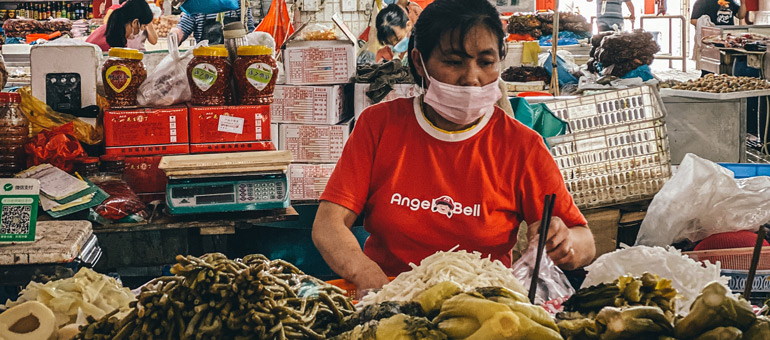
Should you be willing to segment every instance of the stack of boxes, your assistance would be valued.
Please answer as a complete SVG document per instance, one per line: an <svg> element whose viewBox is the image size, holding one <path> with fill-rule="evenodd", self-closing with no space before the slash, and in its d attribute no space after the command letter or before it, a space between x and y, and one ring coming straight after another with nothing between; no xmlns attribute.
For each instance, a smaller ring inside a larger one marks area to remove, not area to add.
<svg viewBox="0 0 770 340"><path fill-rule="evenodd" d="M289 166L290 197L296 201L319 199L348 139L353 125L352 96L352 84L348 84L355 73L354 36L346 33L348 40L318 41L296 41L290 38L283 51L285 71L285 84L276 86L274 94L275 100L271 109L274 135L279 149L291 151L295 162ZM350 31L339 21L335 21L343 32ZM300 29L295 35L301 33Z"/></svg>
<svg viewBox="0 0 770 340"><path fill-rule="evenodd" d="M216 106L212 107L180 106L158 109L135 109L105 110L104 119L106 154L125 156L125 166L124 179L137 194L146 201L164 199L167 181L165 173L158 168L162 156L195 153L227 152L275 150L275 146L271 140L270 117L270 106Z"/></svg>

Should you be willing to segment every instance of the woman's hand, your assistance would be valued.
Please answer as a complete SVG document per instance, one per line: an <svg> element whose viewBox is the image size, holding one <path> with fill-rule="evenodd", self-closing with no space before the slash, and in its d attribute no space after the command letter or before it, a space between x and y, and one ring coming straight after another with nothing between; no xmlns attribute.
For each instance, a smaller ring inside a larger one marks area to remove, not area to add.
<svg viewBox="0 0 770 340"><path fill-rule="evenodd" d="M390 282L387 276L377 264L370 260L368 261L372 263L364 263L357 266L362 269L351 278L352 283L356 286L357 291L356 293L357 299L360 299L367 294L369 290L374 290L381 289L386 284Z"/></svg>
<svg viewBox="0 0 770 340"><path fill-rule="evenodd" d="M553 217L546 240L546 247L547 253L558 267L567 270L573 270L584 266L588 264L592 261L595 254L595 245L593 240L593 236L588 228L580 226L571 228L567 227L563 220L558 217ZM532 240L538 239L540 230L540 220L528 226L527 235L531 245Z"/></svg>

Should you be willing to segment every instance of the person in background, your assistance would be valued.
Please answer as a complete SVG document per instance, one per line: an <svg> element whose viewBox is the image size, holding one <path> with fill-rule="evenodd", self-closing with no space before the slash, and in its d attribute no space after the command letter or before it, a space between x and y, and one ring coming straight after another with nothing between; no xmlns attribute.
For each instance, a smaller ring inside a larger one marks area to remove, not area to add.
<svg viewBox="0 0 770 340"><path fill-rule="evenodd" d="M597 26L599 32L613 31L615 26L622 31L624 24L624 19L623 15L622 4L625 3L630 13L629 19L634 22L635 18L635 9L631 0L595 0L597 4ZM595 1L593 0L588 0L588 2Z"/></svg>
<svg viewBox="0 0 770 340"><path fill-rule="evenodd" d="M218 45L224 43L223 30L223 25L233 22L241 20L241 11L240 9L217 14L196 14L190 15L184 12L177 26L170 31L177 35L180 46L191 34L194 37L196 42L207 40L209 45ZM247 25L247 32L251 32L255 30L255 25L251 10L249 7L246 14Z"/></svg>
<svg viewBox="0 0 770 340"><path fill-rule="evenodd" d="M146 41L153 45L156 45L158 41L158 36L154 28L154 25L148 24L142 32L133 39L129 40L127 44L127 48L135 49L143 52L146 51L145 45ZM153 13L153 22L157 22L162 14L162 11L154 2L150 1L148 3Z"/></svg>
<svg viewBox="0 0 770 340"><path fill-rule="evenodd" d="M740 23L733 18L744 19L746 16L746 9L745 0L741 1L740 5L731 0L697 0L693 6L691 18L691 24L697 27L697 23L698 19L705 15L709 17L712 23L717 26L726 25L735 25Z"/></svg>
<svg viewBox="0 0 770 340"><path fill-rule="evenodd" d="M413 24L417 22L417 20L422 12L422 7L418 4L414 2L406 0L385 0L384 3L389 5L394 3L406 10L409 19Z"/></svg>
<svg viewBox="0 0 770 340"><path fill-rule="evenodd" d="M142 32L153 19L153 13L149 6L145 0L127 0L121 7L114 10L111 14L108 22L97 29L87 38L86 42L94 44L100 47L103 51L107 51L113 47L127 47L128 41L133 39Z"/></svg>
<svg viewBox="0 0 770 340"><path fill-rule="evenodd" d="M375 22L377 33L377 39L384 47L379 50L375 60L379 62L389 61L395 59L400 59L405 64L408 58L405 58L409 42L409 36L413 26L405 10L400 5L392 4L378 12Z"/></svg>

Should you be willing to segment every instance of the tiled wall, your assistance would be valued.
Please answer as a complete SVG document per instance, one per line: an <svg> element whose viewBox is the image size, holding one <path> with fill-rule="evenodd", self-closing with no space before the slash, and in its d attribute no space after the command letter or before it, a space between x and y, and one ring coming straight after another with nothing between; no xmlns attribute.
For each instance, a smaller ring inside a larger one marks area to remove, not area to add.
<svg viewBox="0 0 770 340"><path fill-rule="evenodd" d="M360 35L367 26L369 21L369 8L372 6L373 0L359 0L357 12L343 12L341 4L342 0L319 0L319 10L314 12L302 11L300 19L301 22L314 21L326 25L333 26L332 17L335 13L339 13L347 26L351 29L352 33L356 36Z"/></svg>

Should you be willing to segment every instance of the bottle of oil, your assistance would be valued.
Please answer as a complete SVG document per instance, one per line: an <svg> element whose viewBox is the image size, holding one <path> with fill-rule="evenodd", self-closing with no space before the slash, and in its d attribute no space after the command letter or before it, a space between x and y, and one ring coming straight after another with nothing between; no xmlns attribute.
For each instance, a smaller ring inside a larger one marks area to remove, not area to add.
<svg viewBox="0 0 770 340"><path fill-rule="evenodd" d="M4 92L0 94L0 177L8 178L21 171L27 168L24 146L28 140L29 130L29 123L19 107L21 100L19 93L10 93Z"/></svg>

